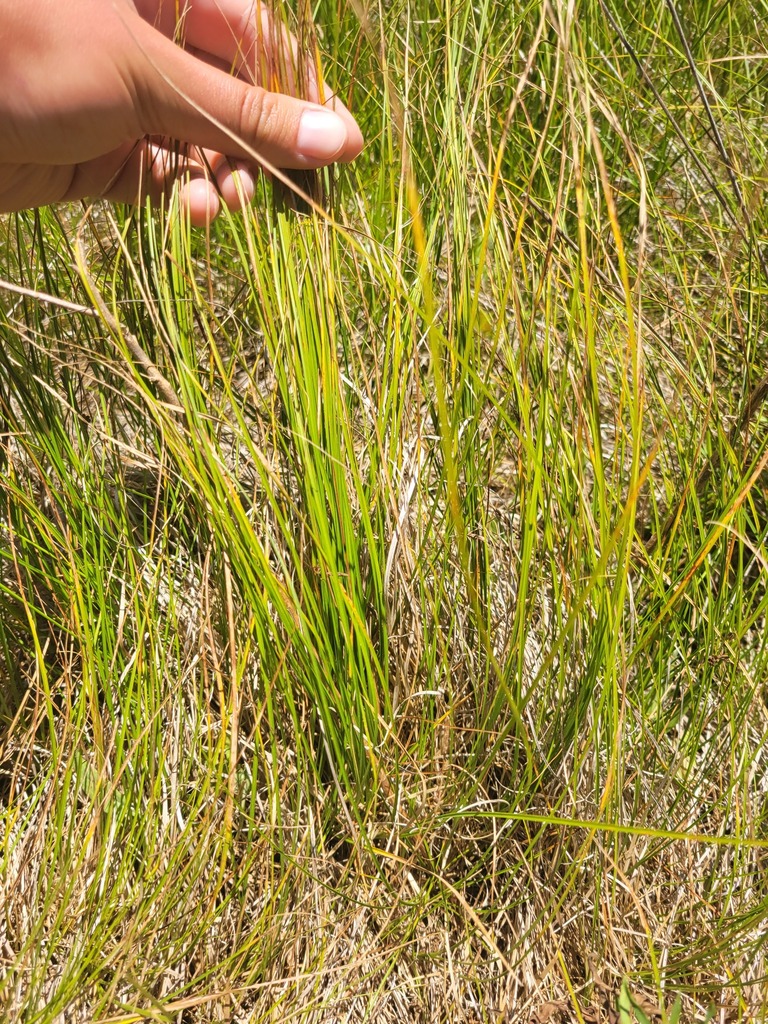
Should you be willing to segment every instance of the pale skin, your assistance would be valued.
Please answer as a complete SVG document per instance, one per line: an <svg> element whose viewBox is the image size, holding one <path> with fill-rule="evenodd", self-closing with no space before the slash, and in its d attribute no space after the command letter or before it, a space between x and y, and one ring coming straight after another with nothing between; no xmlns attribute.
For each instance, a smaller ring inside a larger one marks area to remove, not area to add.
<svg viewBox="0 0 768 1024"><path fill-rule="evenodd" d="M356 158L364 141L352 114L324 87L310 87L311 102L264 89L263 74L286 65L286 53L295 43L275 32L261 0L0 0L0 213L62 201L100 197L131 203L148 196L155 202L179 180L182 204L194 224L203 225L219 212L222 202L235 210L252 198L259 166L305 170Z"/></svg>

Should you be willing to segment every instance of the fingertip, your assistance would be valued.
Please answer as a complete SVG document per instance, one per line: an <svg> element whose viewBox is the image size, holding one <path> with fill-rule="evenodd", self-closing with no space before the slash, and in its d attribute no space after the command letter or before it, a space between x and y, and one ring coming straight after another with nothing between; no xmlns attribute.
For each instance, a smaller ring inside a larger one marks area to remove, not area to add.
<svg viewBox="0 0 768 1024"><path fill-rule="evenodd" d="M309 163L322 165L334 162L347 162L353 160L363 148L363 138L359 128L351 116L343 117L334 111L324 107L307 105L300 117L296 138L296 146L298 155Z"/></svg>
<svg viewBox="0 0 768 1024"><path fill-rule="evenodd" d="M333 93L326 84L323 106L327 111L331 111L344 122L347 130L347 139L343 154L338 159L346 163L355 159L364 149L366 141L358 125L349 109L334 92Z"/></svg>
<svg viewBox="0 0 768 1024"><path fill-rule="evenodd" d="M190 222L193 227L204 227L213 221L220 211L221 204L216 191L211 182L203 178L192 178L181 186L179 196L181 208L188 213Z"/></svg>
<svg viewBox="0 0 768 1024"><path fill-rule="evenodd" d="M341 153L346 144L348 136L348 130L342 119L332 112L319 107L306 106L300 117L296 139L297 154L308 161L322 163L334 161Z"/></svg>
<svg viewBox="0 0 768 1024"><path fill-rule="evenodd" d="M364 148L365 142L362 132L354 119L350 117L351 123L347 124L348 136L347 145L343 157L339 158L344 162L350 162L358 157Z"/></svg>
<svg viewBox="0 0 768 1024"><path fill-rule="evenodd" d="M332 94L324 103L324 107L332 112L344 122L347 130L347 140L342 155L337 158L343 162L350 162L360 155L365 145L364 137L358 124L351 112L337 96Z"/></svg>
<svg viewBox="0 0 768 1024"><path fill-rule="evenodd" d="M232 166L226 163L217 174L217 182L221 198L230 210L239 210L249 205L254 197L256 188L254 175L250 167L241 161Z"/></svg>

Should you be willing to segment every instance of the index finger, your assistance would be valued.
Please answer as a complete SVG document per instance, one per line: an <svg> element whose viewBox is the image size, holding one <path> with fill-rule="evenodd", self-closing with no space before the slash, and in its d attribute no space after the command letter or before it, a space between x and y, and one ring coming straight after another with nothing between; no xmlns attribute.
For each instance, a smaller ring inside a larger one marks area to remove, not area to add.
<svg viewBox="0 0 768 1024"><path fill-rule="evenodd" d="M186 0L179 10L176 0L136 0L136 7L144 19L152 23L167 36L174 39L197 56L218 67L225 68L247 82L260 85L270 91L299 95L308 100L328 106L349 123L355 123L352 115L323 80L321 87L313 54L302 52L296 39L261 0ZM303 88L297 88L301 78Z"/></svg>

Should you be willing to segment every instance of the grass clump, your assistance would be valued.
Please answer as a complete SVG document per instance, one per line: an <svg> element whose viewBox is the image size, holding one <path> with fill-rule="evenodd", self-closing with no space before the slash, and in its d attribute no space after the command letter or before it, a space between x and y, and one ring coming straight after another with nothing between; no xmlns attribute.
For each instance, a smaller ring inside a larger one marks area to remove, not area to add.
<svg viewBox="0 0 768 1024"><path fill-rule="evenodd" d="M1 1004L9 1021L415 1021L759 1019L764 1007L766 888L766 409L764 4L675 4L403 3L377 8L320 3L315 15L326 73L353 107L370 142L359 161L321 183L319 208L300 213L263 181L251 211L192 233L177 210L47 210L4 219L2 320L0 597Z"/></svg>

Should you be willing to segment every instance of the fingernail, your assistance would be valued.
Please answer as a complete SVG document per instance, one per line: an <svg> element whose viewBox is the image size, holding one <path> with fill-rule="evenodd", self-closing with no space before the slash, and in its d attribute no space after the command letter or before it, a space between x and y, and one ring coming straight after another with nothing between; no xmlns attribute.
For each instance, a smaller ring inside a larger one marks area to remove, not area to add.
<svg viewBox="0 0 768 1024"><path fill-rule="evenodd" d="M331 161L340 154L348 139L347 129L340 117L328 110L310 108L303 113L300 120L297 141L298 152L309 160Z"/></svg>

